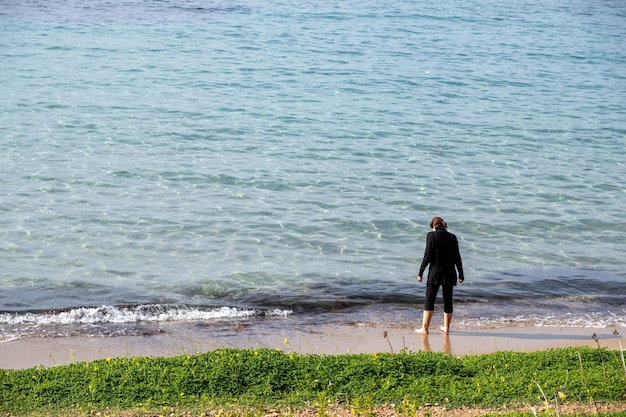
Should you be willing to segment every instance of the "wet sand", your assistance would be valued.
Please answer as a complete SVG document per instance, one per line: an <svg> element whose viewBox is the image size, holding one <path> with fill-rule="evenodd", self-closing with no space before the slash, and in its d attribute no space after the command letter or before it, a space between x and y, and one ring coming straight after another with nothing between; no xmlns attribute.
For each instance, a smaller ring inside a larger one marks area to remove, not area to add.
<svg viewBox="0 0 626 417"><path fill-rule="evenodd" d="M248 326L244 323L225 323L217 325L207 325L199 323L161 325L154 334L137 336L28 338L0 343L0 369L20 369L38 366L53 366L107 358L145 356L171 356L200 353L220 348L269 348L298 353L329 354L391 352L396 353L402 350L444 352L457 356L505 351L527 352L552 348L587 346L617 349L626 344L614 331L626 336L626 328L607 328L507 327L492 329L459 329L445 335L436 330L425 336L418 335L410 328L392 328L345 325L293 327L281 326ZM598 343L592 338L594 334L598 337Z"/></svg>

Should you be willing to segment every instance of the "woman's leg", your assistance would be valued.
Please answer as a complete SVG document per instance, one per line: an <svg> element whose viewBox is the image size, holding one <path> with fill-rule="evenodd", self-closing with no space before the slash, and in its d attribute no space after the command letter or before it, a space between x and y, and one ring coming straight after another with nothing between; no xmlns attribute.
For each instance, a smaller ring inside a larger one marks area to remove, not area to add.
<svg viewBox="0 0 626 417"><path fill-rule="evenodd" d="M435 300L439 290L440 285L435 284L431 285L427 284L426 288L426 292L424 310L429 311L433 311L434 309Z"/></svg>
<svg viewBox="0 0 626 417"><path fill-rule="evenodd" d="M443 288L444 316L444 324L439 328L443 333L447 334L449 333L450 325L452 319L453 307L453 286L449 285L444 285Z"/></svg>
<svg viewBox="0 0 626 417"><path fill-rule="evenodd" d="M434 312L434 305L437 294L439 289L439 285L428 285L427 283L425 302L423 314L422 324L421 328L415 330L415 332L422 334L428 334L428 328Z"/></svg>
<svg viewBox="0 0 626 417"><path fill-rule="evenodd" d="M421 334L428 334L430 330L428 330L434 311L432 310L424 310L423 313L422 325L421 328L415 329L415 332Z"/></svg>
<svg viewBox="0 0 626 417"><path fill-rule="evenodd" d="M444 313L453 313L453 292L454 286L450 285L443 285L442 292L443 297Z"/></svg>

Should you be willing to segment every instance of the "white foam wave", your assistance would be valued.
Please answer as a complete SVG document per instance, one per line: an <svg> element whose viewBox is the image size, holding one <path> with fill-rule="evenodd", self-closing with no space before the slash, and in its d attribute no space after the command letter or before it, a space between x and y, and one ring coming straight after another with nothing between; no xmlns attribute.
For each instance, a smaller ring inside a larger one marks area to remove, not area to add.
<svg viewBox="0 0 626 417"><path fill-rule="evenodd" d="M595 328L622 327L626 326L626 317L620 314L608 313L595 313L591 312L584 315L567 313L563 314L546 314L542 315L534 314L519 314L514 316L500 317L487 317L483 316L476 318L466 318L459 321L459 326L467 328L515 327L520 326L543 327L572 327Z"/></svg>
<svg viewBox="0 0 626 417"><path fill-rule="evenodd" d="M276 309L272 310L244 309L232 307L221 307L208 310L204 310L182 306L172 306L151 304L126 307L107 306L91 307L79 307L66 311L42 313L0 313L0 323L9 325L32 324L39 325L72 324L122 324L126 323L210 320L236 318L247 318L259 316L290 316L293 311Z"/></svg>

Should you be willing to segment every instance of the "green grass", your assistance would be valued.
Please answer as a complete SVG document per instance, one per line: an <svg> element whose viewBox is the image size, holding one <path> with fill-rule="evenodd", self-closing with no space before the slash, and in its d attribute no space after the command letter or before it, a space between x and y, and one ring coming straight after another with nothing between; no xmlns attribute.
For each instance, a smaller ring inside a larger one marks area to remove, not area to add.
<svg viewBox="0 0 626 417"><path fill-rule="evenodd" d="M23 370L0 370L0 411L13 414L41 413L46 414L79 412L87 410L163 410L173 407L177 410L191 410L199 414L201 409L254 409L260 407L271 407L284 410L315 406L323 416L326 405L349 404L354 412L394 404L398 415L414 415L417 408L425 404L439 404L448 407L470 407L492 409L508 406L598 402L623 403L626 399L626 374L619 350L580 347L549 350L531 353L505 352L459 357L438 353L418 352L330 355L304 355L267 349L249 350L223 349L201 354L162 358L141 357L99 360L49 368L41 367ZM531 416L530 411L518 415Z"/></svg>

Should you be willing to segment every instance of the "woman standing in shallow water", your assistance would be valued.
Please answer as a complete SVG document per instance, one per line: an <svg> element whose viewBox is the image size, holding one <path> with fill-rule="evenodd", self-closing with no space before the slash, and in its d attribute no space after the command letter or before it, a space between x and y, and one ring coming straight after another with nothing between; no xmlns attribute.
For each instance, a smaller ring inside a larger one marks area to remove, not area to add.
<svg viewBox="0 0 626 417"><path fill-rule="evenodd" d="M425 268L430 264L426 287L426 294L423 315L422 327L414 331L421 334L428 334L428 330L434 311L435 300L440 287L443 289L444 323L439 329L446 335L449 331L453 310L453 289L457 282L457 269L458 271L458 283L464 282L464 273L457 239L455 235L447 231L447 223L440 217L434 217L430 223L432 231L427 234L425 253L417 277L418 282L422 282L422 278Z"/></svg>

